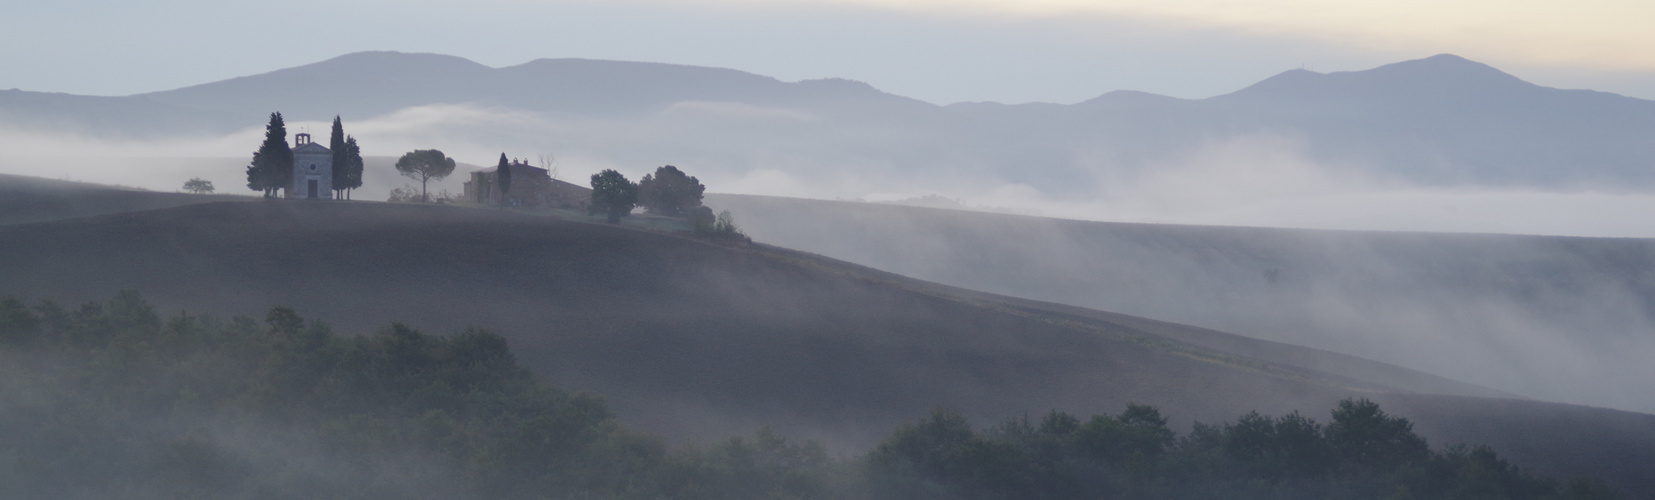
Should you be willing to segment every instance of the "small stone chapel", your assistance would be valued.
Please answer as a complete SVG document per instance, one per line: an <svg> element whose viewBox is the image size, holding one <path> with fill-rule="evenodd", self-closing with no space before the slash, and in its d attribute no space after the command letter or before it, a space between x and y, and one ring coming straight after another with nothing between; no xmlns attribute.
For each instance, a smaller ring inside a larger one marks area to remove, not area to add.
<svg viewBox="0 0 1655 500"><path fill-rule="evenodd" d="M292 150L293 164L293 183L287 190L286 199L305 199L328 200L333 198L332 180L333 176L332 153L328 148L312 142L310 134L306 133L295 134L295 145Z"/></svg>

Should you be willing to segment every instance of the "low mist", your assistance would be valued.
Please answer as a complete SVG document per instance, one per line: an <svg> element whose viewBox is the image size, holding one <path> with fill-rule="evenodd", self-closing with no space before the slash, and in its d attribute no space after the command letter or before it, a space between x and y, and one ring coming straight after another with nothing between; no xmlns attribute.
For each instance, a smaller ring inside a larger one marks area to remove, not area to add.
<svg viewBox="0 0 1655 500"><path fill-rule="evenodd" d="M1386 171L1381 160L1329 159L1306 137L1283 131L1210 137L1158 155L1126 155L1101 147L1034 150L1026 144L980 156L984 144L963 144L957 131L885 123L813 111L730 102L686 101L654 111L597 117L467 105L421 106L343 124L369 157L365 182L354 199L383 200L391 189L419 185L391 168L397 156L415 149L440 149L463 164L451 176L430 184L430 192L458 194L469 170L493 164L501 153L550 167L557 178L580 184L598 170L613 168L635 179L661 165L677 165L716 192L865 202L868 208L917 203L979 211L932 216L850 215L843 206L785 213L769 206L715 196L708 204L730 210L756 240L818 253L907 275L982 290L1189 323L1269 339L1360 355L1531 397L1655 412L1655 402L1632 388L1655 375L1643 360L1655 354L1650 295L1644 289L1641 242L1462 238L1324 233L1232 232L1096 236L1090 226L1050 219L993 219L995 212L1080 220L1222 226L1655 238L1655 219L1630 215L1655 211L1655 194L1631 184L1573 183L1550 188L1445 175L1434 181ZM9 130L0 133L14 147L0 155L0 172L171 191L193 176L214 181L219 193L245 194L243 169L261 136L263 117L249 117L249 127L229 135L136 141ZM291 119L288 132L325 136L328 123ZM1031 166L1020 170L1014 160L1026 152Z"/></svg>
<svg viewBox="0 0 1655 500"><path fill-rule="evenodd" d="M1655 411L1645 384L1655 373L1646 360L1655 355L1655 295L1649 288L1655 250L1647 240L1451 234L1322 231L1102 223L903 207L872 203L817 202L723 195L711 197L708 204L732 211L754 239L956 286L1183 323L1370 358L1529 397L1642 411Z"/></svg>
<svg viewBox="0 0 1655 500"><path fill-rule="evenodd" d="M1062 193L1043 188L991 159L966 155L970 147L937 137L891 136L880 130L799 111L737 103L685 102L643 117L605 119L541 114L465 105L421 106L362 121L345 121L346 132L359 140L368 159L367 178L355 199L383 200L392 189L418 184L391 169L396 157L415 149L440 149L463 164L448 178L432 181L430 191L459 194L469 171L493 164L501 153L552 168L558 178L581 185L598 170L615 169L635 179L661 165L673 164L703 180L713 192L888 203L925 197L955 208L1101 221L1358 230L1464 232L1617 237L1655 237L1655 220L1627 215L1655 210L1655 193L1630 186L1579 184L1554 188L1474 183L1429 183L1378 174L1375 166L1315 160L1304 138L1285 134L1255 134L1199 142L1165 155L1130 160L1112 159L1097 151L1069 151ZM192 176L212 181L220 194L244 194L244 169L262 134L262 120L249 118L250 127L225 136L132 140L0 129L10 149L0 154L0 172L176 192ZM288 132L326 135L327 122L289 121Z"/></svg>

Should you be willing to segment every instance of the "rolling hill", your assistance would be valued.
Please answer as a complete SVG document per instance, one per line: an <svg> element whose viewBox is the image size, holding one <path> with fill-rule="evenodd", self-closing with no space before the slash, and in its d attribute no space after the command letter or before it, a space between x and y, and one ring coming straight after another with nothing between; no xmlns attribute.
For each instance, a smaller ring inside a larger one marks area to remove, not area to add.
<svg viewBox="0 0 1655 500"><path fill-rule="evenodd" d="M154 192L127 188L4 174L0 174L0 224L9 224L52 220L163 208L216 201L237 201L251 199L247 197L224 195L202 195Z"/></svg>
<svg viewBox="0 0 1655 500"><path fill-rule="evenodd" d="M1655 397L1645 386L1655 373L1647 361L1655 352L1655 241L1631 239L1425 233L1397 233L1108 223L875 204L713 194L707 204L731 211L749 234L764 241L913 277L971 289L1155 318L1375 359L1535 398L1655 412Z"/></svg>
<svg viewBox="0 0 1655 500"><path fill-rule="evenodd" d="M1394 413L1416 417L1419 430L1438 444L1469 441L1488 443L1516 462L1553 475L1595 474L1645 496L1655 488L1640 472L1655 461L1655 416L1507 398L1495 391L1371 361L1152 320L980 293L929 283L770 245L727 247L665 234L486 210L370 203L215 203L0 226L0 293L78 303L137 288L163 311L189 308L221 314L260 314L272 304L289 305L344 332L359 332L398 320L440 333L478 325L506 335L522 363L556 386L603 394L630 423L682 439L722 436L769 424L789 435L823 439L843 449L862 449L900 422L939 407L951 407L980 422L1060 408L1078 413L1115 412L1129 402L1156 404L1182 427L1195 420L1212 422L1251 410L1277 414L1300 408L1317 415L1343 396L1373 397Z"/></svg>

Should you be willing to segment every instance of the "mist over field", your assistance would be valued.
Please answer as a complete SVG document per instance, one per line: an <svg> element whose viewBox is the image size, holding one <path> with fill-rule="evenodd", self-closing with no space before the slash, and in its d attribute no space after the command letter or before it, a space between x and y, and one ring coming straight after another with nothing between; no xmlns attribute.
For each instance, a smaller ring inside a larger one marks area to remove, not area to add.
<svg viewBox="0 0 1655 500"><path fill-rule="evenodd" d="M847 80L782 81L729 69L552 58L500 69L435 54L361 53L264 74L123 98L95 98L16 91L0 92L0 135L10 147L0 154L2 172L172 192L192 176L212 181L222 194L245 194L243 170L268 111L284 111L290 132L322 134L335 113L364 147L366 180L355 199L383 200L391 189L418 184L391 169L395 156L414 149L439 148L462 163L452 176L431 182L432 193L458 193L469 174L502 154L553 168L551 175L581 185L598 170L614 169L635 178L663 164L677 165L720 193L909 205L1092 221L1223 226L1632 238L1655 237L1655 195L1655 145L1637 138L1655 135L1655 103L1611 94L1535 86L1480 63L1446 54L1352 73L1289 71L1229 94L1194 101L1120 90L1077 104L922 103ZM990 216L946 230L929 218L843 206L790 212L731 199L727 204L759 239L958 286L1174 320L1363 355L1537 397L1644 410L1655 407L1629 385L1651 374L1639 360L1655 354L1642 268L1553 244L1529 253L1530 239L1459 247L1451 240L1392 245L1385 237L1299 236L1260 240L1187 240L1173 253L1127 237L1103 241L1050 218L1007 221Z"/></svg>
<svg viewBox="0 0 1655 500"><path fill-rule="evenodd" d="M1654 459L1655 301L1655 217L1655 108L1655 102L1600 92L1539 87L1477 62L1447 54L1350 72L1287 71L1232 93L1197 100L1118 90L1076 104L966 102L937 106L845 79L786 81L730 69L581 59L542 59L502 68L437 54L365 52L267 73L120 98L0 90L0 293L45 301L0 303L0 340L54 335L64 353L86 351L88 374L120 373L129 354L173 342L252 346L200 354L212 361L289 348L247 379L321 373L283 360L307 359L338 379L292 385L326 426L369 425L336 405L343 386L401 405L355 452L379 464L400 431L427 441L397 469L463 472L482 485L519 443L539 443L547 463L578 466L539 432L595 432L608 481L644 469L663 486L693 488L729 457L638 441L621 424L687 442L709 442L762 427L876 457L930 410L955 438L989 422L1010 421L981 436L1015 435L1015 418L1055 409L1093 415L1148 403L1169 417L1094 418L1087 426L1187 433L1188 440L1154 438L1159 450L1195 451L1203 422L1227 426L1246 412L1320 412L1354 396L1419 416L1417 430L1435 445L1495 443L1516 462L1559 474L1600 474L1647 497L1655 484L1639 472ZM729 211L745 236L656 212L607 223L571 208L487 206L453 198L473 173L505 155L579 186L606 168L636 179L672 164L706 185L705 207ZM420 185L392 168L403 152L439 148L460 166L428 189L450 199L437 204L256 201L244 171L277 110L289 132L324 138L334 115L361 145L366 168L353 200L382 202L394 189ZM209 420L198 432L246 465L270 463L315 475L295 458L336 452L297 428L249 417L239 428ZM540 389L529 381L602 395L616 413L589 411L577 425L546 415L594 402ZM45 377L39 387L0 382L22 421L49 411L31 392L70 383ZM175 383L149 404L158 416L196 422L179 404L196 389ZM352 370L403 366L410 385L391 395ZM158 311L209 311L206 319L148 313L137 326L108 326L153 303ZM383 326L400 320L480 344L459 344ZM510 395L454 389L478 377L497 377ZM272 306L293 306L328 323L285 323ZM213 182L215 197L179 193L191 177ZM494 361L485 375L458 361L481 352ZM453 423L494 449L465 448ZM210 371L185 358L181 373L210 380ZM293 446L263 452L266 429ZM247 316L212 318L268 309L267 326ZM108 426L149 433L150 420ZM563 480L528 472L522 484ZM820 475L844 473L822 456Z"/></svg>
<svg viewBox="0 0 1655 500"><path fill-rule="evenodd" d="M1497 233L1610 237L1655 237L1655 219L1628 215L1655 210L1655 189L1625 183L1583 182L1571 185L1429 182L1313 159L1305 140L1290 133L1264 133L1195 142L1182 149L1131 163L1096 162L1078 153L1070 168L1083 173L1083 182L1058 188L1037 186L961 146L896 146L910 139L839 126L823 132L822 118L795 111L733 103L681 103L642 118L604 120L560 117L466 105L420 106L346 124L371 158L358 199L383 200L390 190L413 183L390 168L396 156L408 150L438 148L467 165L445 179L432 181L431 190L458 193L469 172L490 164L501 152L533 162L548 154L556 158L554 175L579 185L598 170L614 169L635 177L669 163L690 171L722 193L901 203L922 198L941 199L949 208L1104 221L1326 229ZM114 139L59 132L24 132L0 127L0 134L11 147L0 153L0 172L172 191L193 176L213 181L221 194L245 193L243 169L263 130L253 126L229 135ZM291 121L290 130L324 133L325 121ZM825 135L844 141L836 145L812 142Z"/></svg>
<svg viewBox="0 0 1655 500"><path fill-rule="evenodd" d="M760 240L956 286L1199 325L1254 337L1354 354L1535 398L1655 412L1655 401L1643 385L1655 374L1647 360L1655 354L1654 246L1646 239L1599 239L1465 234L1379 233L1101 223L881 205L716 194L707 203L741 215L747 232Z"/></svg>

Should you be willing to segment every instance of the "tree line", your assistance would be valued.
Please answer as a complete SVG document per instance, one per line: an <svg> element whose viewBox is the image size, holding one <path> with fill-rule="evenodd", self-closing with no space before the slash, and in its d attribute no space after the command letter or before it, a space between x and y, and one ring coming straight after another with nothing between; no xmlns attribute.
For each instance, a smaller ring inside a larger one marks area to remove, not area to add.
<svg viewBox="0 0 1655 500"><path fill-rule="evenodd" d="M1556 481L1523 471L1485 447L1433 449L1412 431L1412 423L1362 399L1340 402L1327 425L1296 413L1275 417L1250 413L1228 423L1199 426L1179 437L1156 408L1130 404L1122 413L1085 417L1054 411L1038 419L1014 418L980 430L957 413L942 410L899 427L873 450L835 459L818 443L793 441L768 430L703 446L673 448L654 436L625 429L596 395L564 392L543 384L517 363L504 337L481 329L438 337L395 323L369 335L344 335L287 307L273 307L262 316L161 315L135 291L75 307L0 296L0 496L11 498L528 498L1211 499L1339 498L1344 499L1614 499L1618 493L1593 480Z"/></svg>
<svg viewBox="0 0 1655 500"><path fill-rule="evenodd" d="M888 498L930 499L1083 499L1106 498L1179 499L1561 499L1618 498L1619 493L1596 479L1578 478L1562 483L1515 467L1488 448L1457 445L1434 451L1405 418L1388 414L1367 398L1340 401L1326 426L1297 412L1274 417L1251 412L1234 421L1215 425L1195 424L1189 435L1177 436L1154 406L1130 405L1120 414L1083 418L1056 410L1037 420L1019 417L979 431L956 413L941 410L920 421L904 425L865 457L872 491L886 493Z"/></svg>
<svg viewBox="0 0 1655 500"><path fill-rule="evenodd" d="M613 168L591 175L590 184L592 191L588 209L589 215L603 215L609 223L617 223L638 207L644 207L647 214L686 218L694 232L719 235L735 235L741 233L728 211L716 214L701 204L706 187L695 177L689 176L673 165L664 165L634 183ZM279 112L271 114L264 140L247 169L249 188L263 191L266 198L273 198L292 183L292 152L286 141L286 131L282 116ZM421 182L419 201L430 202L428 183L452 175L458 162L438 149L413 150L399 157L394 167L402 175ZM353 137L344 134L340 118L336 116L332 126L331 150L334 156L334 187L342 194L335 199L344 199L350 190L361 186L363 163L358 145ZM501 194L510 193L512 178L507 156L502 152L496 169L495 184ZM193 178L184 188L193 192L211 192L210 184Z"/></svg>

